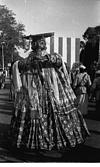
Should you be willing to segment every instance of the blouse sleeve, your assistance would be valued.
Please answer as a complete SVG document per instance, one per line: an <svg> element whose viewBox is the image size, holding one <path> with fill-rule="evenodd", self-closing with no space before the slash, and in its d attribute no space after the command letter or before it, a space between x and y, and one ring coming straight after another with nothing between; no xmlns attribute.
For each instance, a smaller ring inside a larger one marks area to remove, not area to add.
<svg viewBox="0 0 100 167"><path fill-rule="evenodd" d="M47 62L48 66L58 67L58 69L61 65L62 67L62 60L61 55L60 55L56 53L52 54L48 54L47 56L48 60Z"/></svg>
<svg viewBox="0 0 100 167"><path fill-rule="evenodd" d="M57 68L61 67L62 63L62 60L61 55L60 55L56 53L52 54L53 55L49 54L48 54L42 57L42 56L39 57L35 55L32 56L32 55L27 58L20 61L19 62L18 67L19 65L19 69L22 73L23 70L24 72L29 70L30 68L34 68L34 69L38 68L42 69L40 68L49 68L53 67Z"/></svg>
<svg viewBox="0 0 100 167"><path fill-rule="evenodd" d="M61 55L60 55L56 53L52 54L47 54L44 56L37 57L39 56L33 57L32 64L34 68L36 65L36 68L38 64L40 66L38 67L45 68L49 68L53 67L58 68L62 66L62 60Z"/></svg>

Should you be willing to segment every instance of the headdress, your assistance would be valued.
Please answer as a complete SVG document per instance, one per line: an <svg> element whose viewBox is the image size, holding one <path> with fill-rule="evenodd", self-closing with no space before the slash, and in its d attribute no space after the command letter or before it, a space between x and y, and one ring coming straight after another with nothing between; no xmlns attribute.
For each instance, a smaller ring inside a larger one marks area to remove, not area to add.
<svg viewBox="0 0 100 167"><path fill-rule="evenodd" d="M52 32L48 33L45 33L33 35L26 36L23 38L31 40L32 48L35 52L36 51L39 49L44 50L45 49L46 51L46 43L45 38L51 37L54 36L54 33Z"/></svg>
<svg viewBox="0 0 100 167"><path fill-rule="evenodd" d="M54 36L54 32L49 32L51 33L45 33L32 35L26 36L23 37L26 39L30 39L35 42L39 40L44 39L49 37Z"/></svg>

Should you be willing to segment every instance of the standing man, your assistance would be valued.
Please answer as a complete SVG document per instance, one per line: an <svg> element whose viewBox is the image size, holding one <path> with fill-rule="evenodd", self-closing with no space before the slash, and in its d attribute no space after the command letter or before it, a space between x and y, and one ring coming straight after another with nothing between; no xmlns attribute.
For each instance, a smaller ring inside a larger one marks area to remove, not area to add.
<svg viewBox="0 0 100 167"><path fill-rule="evenodd" d="M83 115L87 115L88 113L88 94L89 96L88 90L91 85L91 82L90 77L87 73L86 71L86 67L82 65L80 65L80 73L78 73L76 77L73 85L75 91L75 95L76 94L79 107L80 110Z"/></svg>

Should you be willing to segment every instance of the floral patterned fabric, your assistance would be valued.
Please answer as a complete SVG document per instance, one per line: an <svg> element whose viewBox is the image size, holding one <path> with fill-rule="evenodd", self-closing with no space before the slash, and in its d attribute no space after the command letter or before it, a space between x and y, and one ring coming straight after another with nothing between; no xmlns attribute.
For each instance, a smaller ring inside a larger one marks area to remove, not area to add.
<svg viewBox="0 0 100 167"><path fill-rule="evenodd" d="M39 149L44 149L48 150L57 149L68 149L76 146L84 142L85 137L89 134L86 124L80 112L75 105L74 100L75 102L75 96L72 89L71 89L68 77L68 74L63 65L62 61L61 56L57 54L49 55L45 55L40 60L34 61L32 54L29 58L19 62L19 69L21 76L22 86L20 90L17 94L15 101L15 106L13 114L11 121L11 133L12 141L13 145L18 148Z"/></svg>

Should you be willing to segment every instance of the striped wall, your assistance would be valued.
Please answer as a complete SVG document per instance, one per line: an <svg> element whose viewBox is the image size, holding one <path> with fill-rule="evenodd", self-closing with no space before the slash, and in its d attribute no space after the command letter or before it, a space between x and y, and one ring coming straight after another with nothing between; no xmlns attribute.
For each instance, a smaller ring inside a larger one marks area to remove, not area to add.
<svg viewBox="0 0 100 167"><path fill-rule="evenodd" d="M80 38L72 38L58 37L54 37L56 36L52 37L46 39L47 45L47 49L48 53L51 53L56 52L62 55L63 60L68 63L69 66L72 67L72 64L77 61L79 61L79 57L80 45Z"/></svg>

